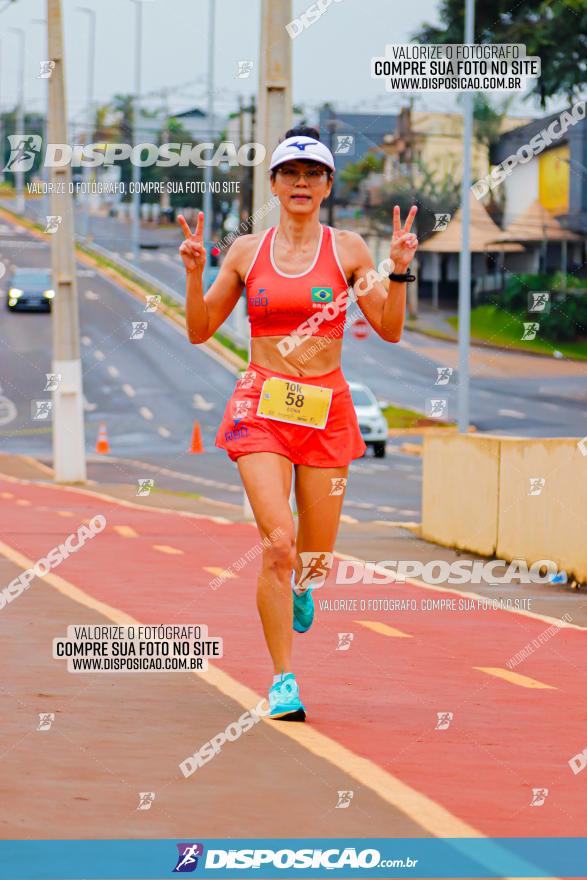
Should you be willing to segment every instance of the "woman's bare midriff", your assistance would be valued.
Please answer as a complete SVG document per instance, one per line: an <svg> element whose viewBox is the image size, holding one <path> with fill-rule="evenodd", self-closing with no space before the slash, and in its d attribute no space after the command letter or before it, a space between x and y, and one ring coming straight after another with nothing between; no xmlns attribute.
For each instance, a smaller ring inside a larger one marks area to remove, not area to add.
<svg viewBox="0 0 587 880"><path fill-rule="evenodd" d="M340 367L342 347L342 338L337 338L314 336L305 339L287 355L281 355L277 344L284 338L280 336L268 336L266 337L252 337L251 342L251 361L273 371L295 376L316 376L326 374Z"/></svg>

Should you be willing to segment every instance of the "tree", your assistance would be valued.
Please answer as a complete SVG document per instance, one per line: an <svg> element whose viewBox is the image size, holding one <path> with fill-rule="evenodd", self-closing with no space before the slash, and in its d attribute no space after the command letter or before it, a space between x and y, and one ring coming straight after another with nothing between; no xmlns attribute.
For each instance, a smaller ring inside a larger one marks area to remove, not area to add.
<svg viewBox="0 0 587 880"><path fill-rule="evenodd" d="M475 11L475 43L525 44L528 56L541 57L541 76L536 79L531 93L539 96L542 109L549 97L565 96L571 103L587 81L587 3L583 0L565 0L564 4L556 0L521 0L512 7L511 0L492 0L491 4L477 1ZM440 26L425 25L412 37L422 43L441 44L462 43L464 35L464 0L441 0L439 12Z"/></svg>

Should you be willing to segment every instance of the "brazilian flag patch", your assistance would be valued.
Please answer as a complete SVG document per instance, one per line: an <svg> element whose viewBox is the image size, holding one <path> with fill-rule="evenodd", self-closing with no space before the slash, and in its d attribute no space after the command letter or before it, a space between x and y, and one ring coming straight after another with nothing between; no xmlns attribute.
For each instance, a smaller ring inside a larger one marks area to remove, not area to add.
<svg viewBox="0 0 587 880"><path fill-rule="evenodd" d="M323 303L327 303L332 302L333 298L333 293L332 288L326 287L315 287L311 289L311 294L312 302Z"/></svg>

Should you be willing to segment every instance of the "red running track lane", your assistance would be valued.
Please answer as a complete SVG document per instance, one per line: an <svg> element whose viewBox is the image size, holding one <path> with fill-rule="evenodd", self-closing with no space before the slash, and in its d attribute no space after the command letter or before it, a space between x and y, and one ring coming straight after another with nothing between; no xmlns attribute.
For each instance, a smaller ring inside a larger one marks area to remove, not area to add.
<svg viewBox="0 0 587 880"><path fill-rule="evenodd" d="M488 836L583 836L587 834L587 773L574 775L567 761L587 746L587 718L584 632L564 629L514 670L555 687L551 690L522 688L475 670L475 666L505 667L508 660L547 628L549 623L507 612L319 612L312 632L295 637L295 667L311 725L427 795ZM0 498L4 542L36 561L78 527L82 520L103 513L108 527L53 571L93 597L120 609L145 623L206 623L211 634L224 637L224 658L217 664L235 679L264 694L272 674L255 605L257 558L215 591L208 586L212 577L202 566L229 567L258 542L257 530L245 524L227 524L144 508L132 508L85 493L0 479L0 490L30 501L30 506L17 506L15 498ZM329 586L317 592L317 598L386 597L419 599L448 596L408 584L393 586ZM392 638L364 629L357 620L378 620L409 634L413 638ZM550 793L542 807L530 807L532 788L548 788ZM449 730L435 730L438 711L454 712ZM337 651L338 632L354 632L350 651ZM114 525L130 525L140 536L126 539L114 532ZM185 555L167 555L152 549L155 543L183 549ZM84 611L72 609L71 623L84 624ZM59 508L74 512L70 519L55 515ZM53 509L52 513L35 509L40 505ZM39 580L30 589L42 588Z"/></svg>

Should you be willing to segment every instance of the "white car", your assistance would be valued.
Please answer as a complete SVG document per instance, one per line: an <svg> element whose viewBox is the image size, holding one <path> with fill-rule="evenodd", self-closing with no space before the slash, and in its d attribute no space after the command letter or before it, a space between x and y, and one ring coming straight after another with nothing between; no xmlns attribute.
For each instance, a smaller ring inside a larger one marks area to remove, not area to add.
<svg viewBox="0 0 587 880"><path fill-rule="evenodd" d="M383 458L386 454L386 443L388 435L388 424L383 414L379 403L370 389L365 385L349 381L349 386L362 437L367 446L372 446L376 457Z"/></svg>

